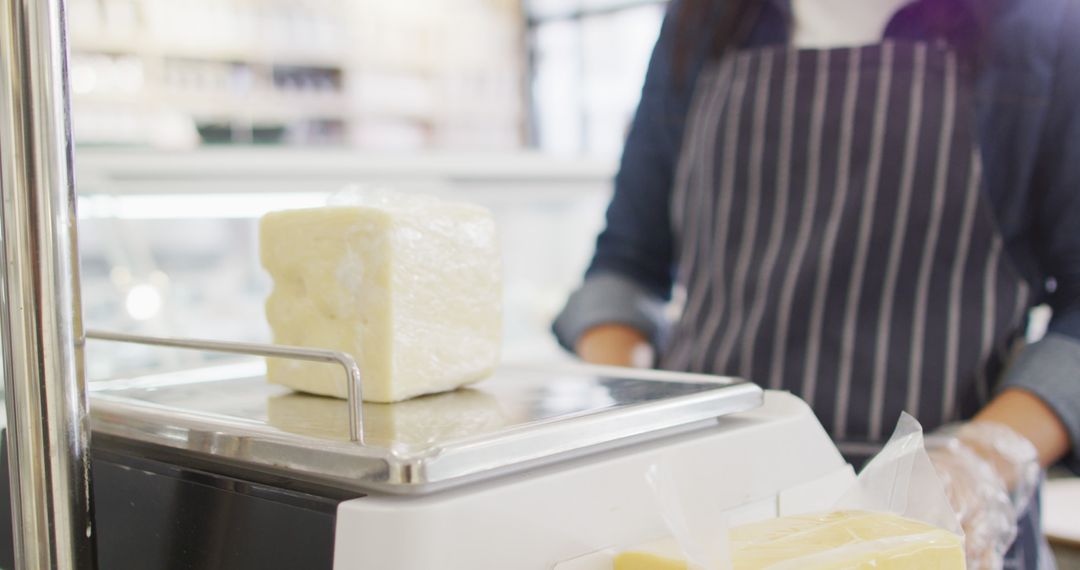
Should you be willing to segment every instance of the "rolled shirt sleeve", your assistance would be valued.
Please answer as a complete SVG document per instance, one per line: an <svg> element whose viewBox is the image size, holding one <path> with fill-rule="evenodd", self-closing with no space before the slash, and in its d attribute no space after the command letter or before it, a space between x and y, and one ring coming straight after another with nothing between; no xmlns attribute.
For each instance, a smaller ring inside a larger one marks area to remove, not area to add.
<svg viewBox="0 0 1080 570"><path fill-rule="evenodd" d="M579 289L572 294L566 306L554 323L553 329L560 344L572 352L579 338L589 329L602 324L622 324L640 331L654 347L663 346L670 326L665 316L665 301L650 292L634 280L615 273L597 273L589 277Z"/></svg>
<svg viewBox="0 0 1080 570"><path fill-rule="evenodd" d="M1063 2L1054 85L1047 114L1034 183L1034 218L1032 222L1036 254L1043 273L1048 277L1045 299L1054 312L1046 337L1026 348L1006 375L1001 388L1022 388L1039 397L1055 412L1070 434L1072 451L1066 462L1080 474L1080 32L1080 2Z"/></svg>
<svg viewBox="0 0 1080 570"><path fill-rule="evenodd" d="M1019 388L1029 392L1040 398L1054 411L1072 438L1072 452L1065 462L1075 471L1080 473L1080 447L1076 444L1080 433L1080 341L1065 335L1053 333L1043 339L1027 347L1019 356L1003 382L1002 388Z"/></svg>

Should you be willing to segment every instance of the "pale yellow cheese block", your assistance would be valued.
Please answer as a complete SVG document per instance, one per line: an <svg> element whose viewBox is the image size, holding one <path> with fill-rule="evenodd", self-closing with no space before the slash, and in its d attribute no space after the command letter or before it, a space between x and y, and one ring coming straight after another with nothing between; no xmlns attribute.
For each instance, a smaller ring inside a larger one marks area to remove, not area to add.
<svg viewBox="0 0 1080 570"><path fill-rule="evenodd" d="M942 529L920 522L889 514L854 511L840 511L826 514L789 516L732 528L729 535L734 570L838 570L842 569L905 570L963 570L965 566L962 538ZM668 539L623 552L615 557L614 570L688 570L676 541Z"/></svg>
<svg viewBox="0 0 1080 570"><path fill-rule="evenodd" d="M683 558L677 544L672 540L664 540L640 547L640 549L623 552L616 555L614 562L614 570L688 570L688 565Z"/></svg>
<svg viewBox="0 0 1080 570"><path fill-rule="evenodd" d="M424 197L382 196L368 204L278 212L265 215L260 224L260 259L274 281L273 291L265 305L274 343L344 351L352 355L360 365L364 400L392 403L419 395L449 390L488 376L498 362L501 339L501 264L494 221L489 211L481 207ZM333 365L278 359L268 359L268 380L300 391L343 398L347 395L344 371Z"/></svg>

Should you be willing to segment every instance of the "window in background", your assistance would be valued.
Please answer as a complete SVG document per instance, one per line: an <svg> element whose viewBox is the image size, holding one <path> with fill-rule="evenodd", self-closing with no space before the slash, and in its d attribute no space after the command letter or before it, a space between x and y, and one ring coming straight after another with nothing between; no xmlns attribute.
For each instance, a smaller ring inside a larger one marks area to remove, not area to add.
<svg viewBox="0 0 1080 570"><path fill-rule="evenodd" d="M534 143L545 152L568 155L585 154L600 157L616 157L620 151L638 101L647 63L660 28L666 2L659 0L533 0L527 3L531 49Z"/></svg>

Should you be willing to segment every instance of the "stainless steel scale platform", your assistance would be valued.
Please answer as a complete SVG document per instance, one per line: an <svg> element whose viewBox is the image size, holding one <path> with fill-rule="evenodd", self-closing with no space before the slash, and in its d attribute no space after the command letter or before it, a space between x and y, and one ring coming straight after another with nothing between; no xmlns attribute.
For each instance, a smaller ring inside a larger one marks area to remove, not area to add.
<svg viewBox="0 0 1080 570"><path fill-rule="evenodd" d="M495 477L584 454L639 443L697 427L720 416L757 407L762 402L762 391L755 385L728 378L584 366L541 368L503 367L490 378L469 387L392 404L363 403L361 441L350 441L350 401L303 394L265 382L263 361L253 360L214 367L90 383L92 436L106 436L221 463L244 471L329 485L348 490L400 494L425 493Z"/></svg>
<svg viewBox="0 0 1080 570"><path fill-rule="evenodd" d="M576 469L607 457L717 426L717 418L761 406L764 392L755 385L731 378L567 364L542 367L504 366L482 382L453 391L391 404L361 403L361 372L349 355L314 349L195 340L153 338L88 331L90 355L97 341L131 342L170 348L236 353L242 356L218 365L89 382L93 478L101 568L146 569L407 568L427 568L427 561L412 565L399 559L365 560L368 555L394 556L421 548L438 557L440 549L404 543L411 532L403 529L360 556L339 552L379 533L342 530L357 523L390 530L395 521L355 511L357 502L382 510L379 499L411 501L392 510L400 515L419 509L419 521L435 520L424 504L514 486L516 480L544 481L550 473ZM301 358L344 367L352 383L348 400L297 393L265 381L265 357ZM453 518L465 529L469 523L491 519L470 514L468 500ZM563 482L549 505L582 492ZM519 496L543 497L546 492L530 485ZM521 511L510 497L503 502L508 516ZM6 557L0 546L0 567Z"/></svg>

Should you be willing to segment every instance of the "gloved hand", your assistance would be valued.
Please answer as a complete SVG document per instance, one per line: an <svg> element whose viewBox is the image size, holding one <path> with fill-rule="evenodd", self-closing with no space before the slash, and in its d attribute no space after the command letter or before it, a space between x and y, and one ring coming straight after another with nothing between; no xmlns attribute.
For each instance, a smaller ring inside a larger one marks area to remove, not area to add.
<svg viewBox="0 0 1080 570"><path fill-rule="evenodd" d="M974 421L965 424L944 428L926 438L926 448L964 531L968 570L1002 570L1005 554L1016 538L1018 519L1026 508L1042 476L1036 449L1031 442L1007 426L992 422Z"/></svg>

